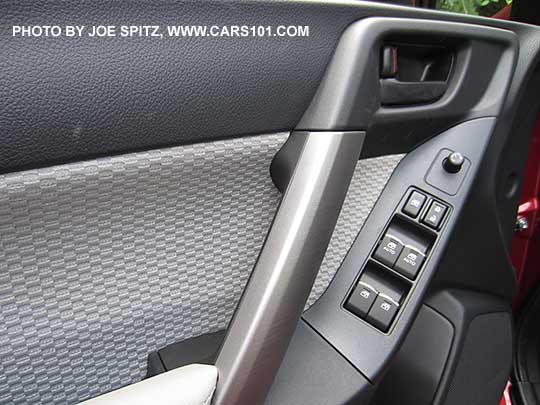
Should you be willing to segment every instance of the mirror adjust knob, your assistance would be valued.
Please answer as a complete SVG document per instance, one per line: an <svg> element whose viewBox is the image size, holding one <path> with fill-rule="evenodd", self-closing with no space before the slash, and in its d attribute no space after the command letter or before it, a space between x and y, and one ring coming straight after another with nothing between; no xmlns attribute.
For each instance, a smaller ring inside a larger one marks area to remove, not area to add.
<svg viewBox="0 0 540 405"><path fill-rule="evenodd" d="M444 169L449 173L456 173L460 171L462 167L464 162L464 158L462 154L458 152L454 152L444 159L443 164Z"/></svg>

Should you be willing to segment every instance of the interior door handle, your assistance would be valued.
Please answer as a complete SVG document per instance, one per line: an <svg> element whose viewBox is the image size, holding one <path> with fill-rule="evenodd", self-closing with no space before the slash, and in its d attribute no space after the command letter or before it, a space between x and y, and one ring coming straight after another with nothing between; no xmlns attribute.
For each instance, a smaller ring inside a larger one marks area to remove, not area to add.
<svg viewBox="0 0 540 405"><path fill-rule="evenodd" d="M433 102L441 98L449 86L445 81L430 81L408 82L403 82L396 79L380 79L381 104L386 105L404 105L419 104Z"/></svg>
<svg viewBox="0 0 540 405"><path fill-rule="evenodd" d="M362 148L365 133L356 131L342 132L292 132L291 137L300 136L304 138L304 144L295 168L247 286L237 308L216 362L219 377L213 404L221 405L238 404L259 404L263 402L282 361L312 287L332 234Z"/></svg>

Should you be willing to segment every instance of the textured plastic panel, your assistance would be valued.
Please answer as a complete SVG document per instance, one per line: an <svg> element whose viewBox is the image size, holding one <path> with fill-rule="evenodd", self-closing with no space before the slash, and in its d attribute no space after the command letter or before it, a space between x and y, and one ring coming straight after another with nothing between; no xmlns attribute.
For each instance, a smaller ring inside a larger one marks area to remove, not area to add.
<svg viewBox="0 0 540 405"><path fill-rule="evenodd" d="M269 163L288 135L283 133L136 153L0 176L0 232L2 236L0 252L0 403L74 403L139 380L145 375L147 353L174 342L222 329L227 326L255 261L281 196L269 177ZM370 159L359 162L350 190L310 299L311 304L325 290L393 170L402 155Z"/></svg>
<svg viewBox="0 0 540 405"><path fill-rule="evenodd" d="M351 182L347 196L345 200L332 237L318 275L307 303L306 309L310 307L321 295L325 291L355 239L363 224L393 171L403 156L402 154L368 159L359 161Z"/></svg>

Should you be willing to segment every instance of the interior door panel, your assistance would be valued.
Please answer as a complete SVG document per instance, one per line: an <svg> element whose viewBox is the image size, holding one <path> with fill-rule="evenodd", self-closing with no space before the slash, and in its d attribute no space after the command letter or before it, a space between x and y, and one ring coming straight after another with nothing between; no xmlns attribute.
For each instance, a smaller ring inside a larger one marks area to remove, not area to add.
<svg viewBox="0 0 540 405"><path fill-rule="evenodd" d="M3 330L2 365L4 379L0 403L55 402L78 402L140 380L146 373L146 361L149 353L174 342L225 329L247 280L281 196L272 183L268 170L273 157L287 138L286 132L141 152L2 175L1 181L2 282L3 290L1 321ZM363 159L358 165L332 239L307 305L311 305L325 290L389 177L402 155Z"/></svg>
<svg viewBox="0 0 540 405"><path fill-rule="evenodd" d="M284 1L100 2L35 3L6 1L1 4L0 117L0 404L74 404L138 382L148 375L171 371L160 350L175 343L171 356L184 351L215 353L198 361L217 365L218 378L213 403L338 404L492 404L498 401L509 377L513 344L512 298L515 293L515 275L508 255L532 127L540 106L540 29L523 24L367 2ZM309 26L309 36L229 38L207 37L119 38L32 38L11 35L13 24L51 25L192 25ZM329 139L353 139L357 149L332 146ZM385 66L384 55L396 52L397 72ZM151 352L160 365L151 372L146 363ZM222 331L206 342L186 340ZM356 165L351 175L343 166L351 156Z"/></svg>

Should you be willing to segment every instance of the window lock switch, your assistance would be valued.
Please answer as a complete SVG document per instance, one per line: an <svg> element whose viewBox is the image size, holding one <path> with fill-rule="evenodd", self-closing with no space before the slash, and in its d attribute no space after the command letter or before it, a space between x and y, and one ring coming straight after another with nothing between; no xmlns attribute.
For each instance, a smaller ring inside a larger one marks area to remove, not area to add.
<svg viewBox="0 0 540 405"><path fill-rule="evenodd" d="M426 196L418 191L413 191L410 195L405 204L402 211L409 216L413 218L416 218L420 212L426 200Z"/></svg>

